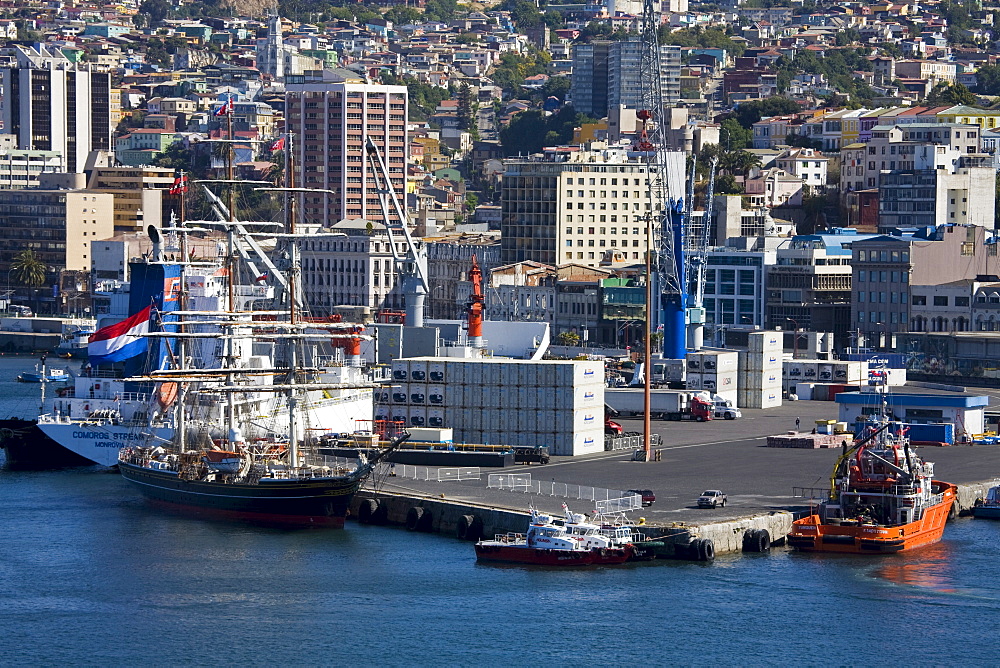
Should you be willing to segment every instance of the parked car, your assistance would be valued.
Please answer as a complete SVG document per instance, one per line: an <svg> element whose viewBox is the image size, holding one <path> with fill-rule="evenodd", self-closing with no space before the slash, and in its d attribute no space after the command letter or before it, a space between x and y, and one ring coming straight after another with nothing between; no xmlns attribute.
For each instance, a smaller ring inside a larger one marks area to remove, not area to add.
<svg viewBox="0 0 1000 668"><path fill-rule="evenodd" d="M697 501L697 506L700 508L710 508L725 507L727 500L727 496L718 490L705 490Z"/></svg>
<svg viewBox="0 0 1000 668"><path fill-rule="evenodd" d="M533 447L514 448L514 464L529 464L533 463L548 464L550 460L549 448L546 446L537 446Z"/></svg>
<svg viewBox="0 0 1000 668"><path fill-rule="evenodd" d="M648 489L631 489L626 491L626 493L636 495L641 497L641 502L643 507L647 507L651 505L655 502L655 495L653 491Z"/></svg>

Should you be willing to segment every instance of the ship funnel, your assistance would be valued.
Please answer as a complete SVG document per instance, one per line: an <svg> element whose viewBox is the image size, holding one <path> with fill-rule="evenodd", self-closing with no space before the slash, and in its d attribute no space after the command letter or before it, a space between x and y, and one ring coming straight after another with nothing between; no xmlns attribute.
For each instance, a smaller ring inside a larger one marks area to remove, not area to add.
<svg viewBox="0 0 1000 668"><path fill-rule="evenodd" d="M153 225L149 225L147 228L147 233L153 245L152 254L152 262L163 262L163 248L161 235L158 229Z"/></svg>

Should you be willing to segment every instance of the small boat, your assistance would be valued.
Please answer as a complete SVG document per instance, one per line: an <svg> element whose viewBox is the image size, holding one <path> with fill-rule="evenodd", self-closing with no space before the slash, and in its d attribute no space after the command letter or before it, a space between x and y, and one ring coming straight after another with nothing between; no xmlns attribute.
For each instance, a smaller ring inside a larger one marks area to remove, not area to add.
<svg viewBox="0 0 1000 668"><path fill-rule="evenodd" d="M933 479L933 464L922 460L911 446L905 428L889 420L884 395L882 418L866 427L866 434L842 454L833 471L829 496L813 513L794 521L787 540L790 546L801 551L864 554L881 554L907 551L939 542L956 498L957 486Z"/></svg>
<svg viewBox="0 0 1000 668"><path fill-rule="evenodd" d="M977 499L971 510L972 515L977 518L996 519L1000 519L1000 483L989 488L985 498L981 499Z"/></svg>
<svg viewBox="0 0 1000 668"><path fill-rule="evenodd" d="M47 368L43 365L36 365L34 371L20 373L16 378L17 382L35 383L58 382L68 382L73 379L66 369L54 368Z"/></svg>
<svg viewBox="0 0 1000 668"><path fill-rule="evenodd" d="M563 525L556 524L553 517L539 512L532 508L527 534L511 533L498 535L492 540L479 541L475 547L477 559L483 561L551 566L613 565L628 561L632 553L631 545L616 546L609 537L601 533L601 527L580 520L581 516L574 516L567 511L567 517L574 520Z"/></svg>

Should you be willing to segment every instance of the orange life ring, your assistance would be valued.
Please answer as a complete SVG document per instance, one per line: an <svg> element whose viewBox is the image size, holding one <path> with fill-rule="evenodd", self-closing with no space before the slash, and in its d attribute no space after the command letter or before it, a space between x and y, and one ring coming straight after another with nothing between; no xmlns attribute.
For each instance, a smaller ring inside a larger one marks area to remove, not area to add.
<svg viewBox="0 0 1000 668"><path fill-rule="evenodd" d="M165 382L160 384L157 394L157 399L162 408L167 408L173 404L177 398L178 388L176 382Z"/></svg>

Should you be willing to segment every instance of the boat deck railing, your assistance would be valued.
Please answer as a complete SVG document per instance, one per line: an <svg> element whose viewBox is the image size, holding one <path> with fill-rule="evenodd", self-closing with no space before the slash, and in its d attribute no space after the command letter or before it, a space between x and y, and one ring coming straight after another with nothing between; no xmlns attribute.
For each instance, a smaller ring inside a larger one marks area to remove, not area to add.
<svg viewBox="0 0 1000 668"><path fill-rule="evenodd" d="M525 534L512 532L509 532L505 534L495 534L494 540L496 542L508 544L521 544L526 542Z"/></svg>

